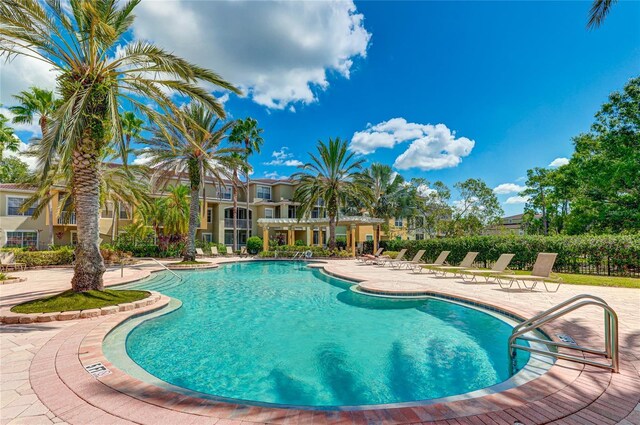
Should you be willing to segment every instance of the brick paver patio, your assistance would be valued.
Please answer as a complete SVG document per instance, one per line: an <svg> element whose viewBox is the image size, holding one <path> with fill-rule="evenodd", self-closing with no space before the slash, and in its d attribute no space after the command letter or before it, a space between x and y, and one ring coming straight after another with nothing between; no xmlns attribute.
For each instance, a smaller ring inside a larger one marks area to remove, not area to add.
<svg viewBox="0 0 640 425"><path fill-rule="evenodd" d="M331 273L364 281L368 285L389 288L417 285L425 290L471 299L500 307L527 317L579 293L591 293L605 299L618 312L620 323L621 374L612 374L603 370L560 361L545 375L520 387L480 398L418 407L346 412L332 412L273 409L216 402L171 393L127 376L104 359L101 348L102 339L107 332L136 311L75 321L2 326L0 338L0 398L1 424L40 424L59 423L82 424L197 424L284 423L289 424L372 423L513 424L561 423L572 424L640 424L640 290L565 285L555 294L499 289L497 285L467 285L456 279L444 279L370 266L360 266L352 261L334 261L325 267ZM30 280L24 283L0 286L0 310L27 299L66 289L71 275L67 269L20 272ZM602 343L602 311L588 308L544 329L552 335L559 332L568 333L580 344L593 345ZM158 267L148 264L126 269L124 279L120 279L120 270L112 270L105 276L109 284L142 278ZM96 379L86 372L83 366L100 360L112 370L112 374ZM165 298L160 302L145 309L156 309L169 300Z"/></svg>

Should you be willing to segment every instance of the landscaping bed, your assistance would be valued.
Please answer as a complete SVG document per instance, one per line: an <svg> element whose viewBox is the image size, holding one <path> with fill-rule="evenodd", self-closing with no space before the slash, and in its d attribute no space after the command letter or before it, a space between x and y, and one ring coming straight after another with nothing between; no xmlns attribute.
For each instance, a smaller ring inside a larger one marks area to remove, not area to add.
<svg viewBox="0 0 640 425"><path fill-rule="evenodd" d="M107 289L103 291L89 291L80 293L76 293L70 290L48 297L34 300L19 304L11 308L11 312L25 314L76 311L95 309L123 304L136 302L149 297L150 293L146 291L126 290L117 290Z"/></svg>

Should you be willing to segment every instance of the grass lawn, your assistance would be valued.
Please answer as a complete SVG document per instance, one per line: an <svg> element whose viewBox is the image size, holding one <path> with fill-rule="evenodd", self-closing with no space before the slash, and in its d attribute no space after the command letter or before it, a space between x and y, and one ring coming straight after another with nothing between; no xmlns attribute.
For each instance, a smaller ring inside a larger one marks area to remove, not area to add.
<svg viewBox="0 0 640 425"><path fill-rule="evenodd" d="M635 288L640 289L640 280L639 278L590 275L573 274L557 273L562 279L562 283L579 285L602 286L614 287ZM522 274L524 275L531 273L527 271L515 271L515 274Z"/></svg>
<svg viewBox="0 0 640 425"><path fill-rule="evenodd" d="M84 310L98 308L141 300L149 296L149 292L145 291L129 290L115 290L107 289L103 291L94 290L81 293L75 293L69 290L53 296L45 298L30 301L14 306L11 311L17 313L43 313L69 311Z"/></svg>

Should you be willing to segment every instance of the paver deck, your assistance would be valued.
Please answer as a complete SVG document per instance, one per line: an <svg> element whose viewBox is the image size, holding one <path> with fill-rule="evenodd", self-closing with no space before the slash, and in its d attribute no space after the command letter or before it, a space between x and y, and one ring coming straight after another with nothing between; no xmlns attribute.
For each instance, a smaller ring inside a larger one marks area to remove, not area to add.
<svg viewBox="0 0 640 425"><path fill-rule="evenodd" d="M24 325L2 325L0 337L0 398L1 424L40 424L59 423L82 424L209 424L228 425L246 423L315 424L412 423L463 424L527 424L550 423L579 424L640 424L640 290L566 285L556 294L501 289L496 285L467 285L456 279L444 279L370 266L358 266L354 261L334 261L324 267L330 273L363 281L366 285L383 290L406 288L413 285L422 290L471 299L500 307L524 316L532 315L579 293L590 293L603 297L619 314L620 326L621 373L615 374L599 369L559 361L543 376L522 386L500 393L469 400L408 408L397 408L347 412L274 409L215 402L172 393L129 377L107 361L102 354L102 339L107 332L136 311L82 320ZM52 273L48 270L22 272L38 287L38 295L24 293L34 286L19 287L17 283L0 288L0 307L5 308L28 298L67 289L71 271ZM568 333L580 343L592 345L602 343L602 311L584 309L544 330L551 334L559 332ZM96 379L86 372L83 366L100 360L111 369L112 374ZM125 280L143 277L156 267L149 265L125 270ZM108 281L121 283L118 269ZM169 300L165 298L160 303L145 308L154 310Z"/></svg>

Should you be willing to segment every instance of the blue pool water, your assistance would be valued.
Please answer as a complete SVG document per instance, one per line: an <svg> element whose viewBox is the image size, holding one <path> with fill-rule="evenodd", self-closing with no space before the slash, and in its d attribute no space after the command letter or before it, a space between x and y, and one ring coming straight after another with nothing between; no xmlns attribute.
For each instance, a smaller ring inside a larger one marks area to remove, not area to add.
<svg viewBox="0 0 640 425"><path fill-rule="evenodd" d="M256 402L318 407L384 404L425 400L460 394L497 384L509 378L506 344L512 326L487 313L442 300L394 300L370 297L349 291L351 283L330 277L319 271L284 262L246 262L222 266L218 269L182 273L183 282L165 272L132 287L158 290L183 302L182 307L171 313L143 322L129 333L126 342L127 354L139 365L154 376L174 385L220 397ZM523 363L529 359L524 355L519 361Z"/></svg>

